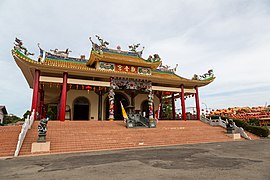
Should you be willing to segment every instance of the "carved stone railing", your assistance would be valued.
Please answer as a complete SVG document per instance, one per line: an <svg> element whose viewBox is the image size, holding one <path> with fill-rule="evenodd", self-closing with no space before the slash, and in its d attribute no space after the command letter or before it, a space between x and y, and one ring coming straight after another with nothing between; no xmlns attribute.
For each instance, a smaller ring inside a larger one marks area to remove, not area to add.
<svg viewBox="0 0 270 180"><path fill-rule="evenodd" d="M226 120L222 120L220 116L219 119L212 119L210 118L212 117L208 118L204 116L201 116L201 121L208 124L212 126L220 126L226 129L226 125L228 122L227 118ZM236 126L234 122L233 121L233 125L236 133L240 133L241 136L246 139L251 140L251 139L246 133L242 127L240 127Z"/></svg>
<svg viewBox="0 0 270 180"><path fill-rule="evenodd" d="M246 139L251 140L251 139L246 133L242 127L239 127L235 125L235 122L233 122L233 125L236 133L240 133L240 135Z"/></svg>
<svg viewBox="0 0 270 180"><path fill-rule="evenodd" d="M32 124L33 124L35 112L35 110L33 110L30 117L29 114L25 120L24 125L23 123L22 128L18 138L18 140L16 148L14 155L16 157L18 156L22 145L28 130L29 129L31 129Z"/></svg>

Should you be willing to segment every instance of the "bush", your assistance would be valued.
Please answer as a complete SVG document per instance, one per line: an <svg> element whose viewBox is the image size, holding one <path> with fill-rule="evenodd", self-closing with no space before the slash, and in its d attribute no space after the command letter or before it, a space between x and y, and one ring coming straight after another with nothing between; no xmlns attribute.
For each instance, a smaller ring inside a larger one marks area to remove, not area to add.
<svg viewBox="0 0 270 180"><path fill-rule="evenodd" d="M255 119L250 119L248 120L248 124L252 126L260 126L260 124L259 119L253 118Z"/></svg>
<svg viewBox="0 0 270 180"><path fill-rule="evenodd" d="M269 129L267 127L253 126L250 125L242 121L237 119L233 119L234 123L235 121L236 126L241 127L245 130L261 137L268 137L269 133Z"/></svg>
<svg viewBox="0 0 270 180"><path fill-rule="evenodd" d="M22 119L14 115L6 115L8 116L4 116L4 120L3 123L6 124L10 124L15 123L21 120Z"/></svg>
<svg viewBox="0 0 270 180"><path fill-rule="evenodd" d="M268 137L269 133L269 129L267 127L253 126L248 126L246 130L249 132L250 132L257 135L261 137Z"/></svg>
<svg viewBox="0 0 270 180"><path fill-rule="evenodd" d="M236 126L241 127L246 130L249 125L243 121L238 119L233 119L234 123L235 121Z"/></svg>
<svg viewBox="0 0 270 180"><path fill-rule="evenodd" d="M250 124L247 123L241 120L237 119L233 119L233 122L234 120L236 126L241 127L245 130L258 136L263 137L268 137L269 133L269 129L267 127L253 126L259 124L259 120L257 119L250 119L249 122ZM219 119L219 116L211 116L212 119ZM230 119L226 117L221 117L222 120ZM253 125L250 125L251 124Z"/></svg>

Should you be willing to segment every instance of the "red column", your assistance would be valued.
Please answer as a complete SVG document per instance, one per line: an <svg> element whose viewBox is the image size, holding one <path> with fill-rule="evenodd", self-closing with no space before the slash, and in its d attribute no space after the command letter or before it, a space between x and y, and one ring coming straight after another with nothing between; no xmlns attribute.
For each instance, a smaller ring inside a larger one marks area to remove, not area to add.
<svg viewBox="0 0 270 180"><path fill-rule="evenodd" d="M172 100L172 119L175 120L175 104L174 93L172 93L171 102Z"/></svg>
<svg viewBox="0 0 270 180"><path fill-rule="evenodd" d="M38 111L37 107L38 109L38 100L39 86L40 72L41 71L36 69L35 72L34 80L33 85L33 89L32 104L31 111L35 110L36 113ZM36 120L36 114L35 112L34 120Z"/></svg>
<svg viewBox="0 0 270 180"><path fill-rule="evenodd" d="M185 120L186 122L186 110L185 106L184 91L184 87L185 86L181 85L181 99L182 113L182 120Z"/></svg>
<svg viewBox="0 0 270 180"><path fill-rule="evenodd" d="M196 92L195 97L196 105L196 109L197 119L200 120L200 107L199 100L198 87L196 86L195 88Z"/></svg>
<svg viewBox="0 0 270 180"><path fill-rule="evenodd" d="M60 113L59 117L60 121L64 121L65 119L65 113L66 105L67 89L67 82L68 74L69 73L65 72L63 74L63 82L62 87L61 100L60 105L61 103L60 109Z"/></svg>
<svg viewBox="0 0 270 180"><path fill-rule="evenodd" d="M44 92L43 87L40 91L40 99L39 106L40 118L44 118L45 114L44 113Z"/></svg>

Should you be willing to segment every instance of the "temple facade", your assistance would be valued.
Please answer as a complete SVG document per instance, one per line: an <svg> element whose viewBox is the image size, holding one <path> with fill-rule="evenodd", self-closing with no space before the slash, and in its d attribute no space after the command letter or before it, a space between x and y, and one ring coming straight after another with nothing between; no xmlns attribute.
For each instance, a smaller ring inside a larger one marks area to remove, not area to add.
<svg viewBox="0 0 270 180"><path fill-rule="evenodd" d="M196 104L196 119L200 119L199 88L212 82L215 78L211 70L207 73L201 76L196 75L191 79L184 78L176 74L176 67L171 69L163 63L158 54L150 55L147 60L142 58L143 49L138 52L139 44L129 46L130 51L122 51L119 45L115 50L108 47L109 43L98 36L97 44L89 38L92 45L89 60L82 56L78 58L69 57L70 50L60 51L57 49L46 51L39 46L40 54L37 60L33 60L30 53L23 45L22 41L16 38L14 48L12 54L29 85L33 90L32 105L31 110L35 112L37 120L43 117L62 121L67 120L123 120L121 108L121 104L125 109L130 106L135 107L135 111L142 114L150 119L159 118L164 118L165 109L164 108L165 104L171 104L171 119L176 119L175 104L176 99L180 97L182 109L180 119L186 120L185 98L190 97L194 97Z"/></svg>

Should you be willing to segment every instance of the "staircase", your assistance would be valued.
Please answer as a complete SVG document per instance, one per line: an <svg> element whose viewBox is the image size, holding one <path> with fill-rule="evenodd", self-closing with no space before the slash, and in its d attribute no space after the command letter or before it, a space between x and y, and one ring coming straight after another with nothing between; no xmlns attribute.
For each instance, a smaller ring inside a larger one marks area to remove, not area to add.
<svg viewBox="0 0 270 180"><path fill-rule="evenodd" d="M0 126L0 157L13 156L16 149L17 141L18 141L18 137L20 133L21 129L21 126Z"/></svg>
<svg viewBox="0 0 270 180"><path fill-rule="evenodd" d="M80 152L87 151L133 148L155 146L165 146L181 144L203 143L210 142L215 142L234 141L225 134L226 129L219 127L214 127L199 121L159 121L156 128L131 128L127 129L122 121L92 121L67 121L63 122L57 121L49 121L48 124L47 141L51 141L51 149L50 153ZM31 155L31 147L32 143L37 141L38 135L37 127L39 122L34 122L32 127L28 132L26 136L19 155ZM13 155L16 144L14 141L13 152L10 154ZM19 128L16 137L16 142L19 132Z"/></svg>

